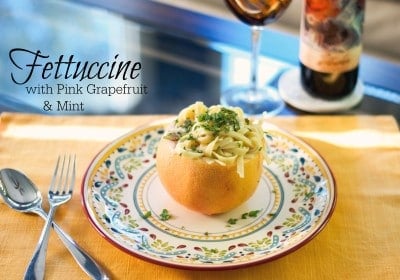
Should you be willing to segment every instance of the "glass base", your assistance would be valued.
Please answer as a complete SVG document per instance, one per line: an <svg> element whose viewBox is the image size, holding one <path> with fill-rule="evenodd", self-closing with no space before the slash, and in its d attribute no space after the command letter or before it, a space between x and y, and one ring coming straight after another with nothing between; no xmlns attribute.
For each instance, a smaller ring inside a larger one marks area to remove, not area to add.
<svg viewBox="0 0 400 280"><path fill-rule="evenodd" d="M246 115L254 115L271 116L279 114L284 107L284 103L279 94L274 88L268 87L257 88L256 90L249 86L238 86L236 87L230 88L222 93L220 101L223 106L239 107L243 110Z"/></svg>
<svg viewBox="0 0 400 280"><path fill-rule="evenodd" d="M319 113L334 113L346 111L356 106L362 101L364 94L364 87L363 82L359 79L353 92L347 96L337 100L327 100L316 97L308 93L302 86L300 78L300 68L294 68L281 75L278 84L278 89L282 98L285 102L293 107L306 112Z"/></svg>

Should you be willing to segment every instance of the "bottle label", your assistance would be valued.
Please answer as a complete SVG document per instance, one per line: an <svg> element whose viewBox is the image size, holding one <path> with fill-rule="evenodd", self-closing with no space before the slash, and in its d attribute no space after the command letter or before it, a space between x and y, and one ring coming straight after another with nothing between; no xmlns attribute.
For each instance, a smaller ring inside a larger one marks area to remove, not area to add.
<svg viewBox="0 0 400 280"><path fill-rule="evenodd" d="M303 0L302 18L300 32L300 61L308 67L316 71L327 73L336 73L349 71L357 67L362 49L362 29L364 17L365 4L365 0Z"/></svg>

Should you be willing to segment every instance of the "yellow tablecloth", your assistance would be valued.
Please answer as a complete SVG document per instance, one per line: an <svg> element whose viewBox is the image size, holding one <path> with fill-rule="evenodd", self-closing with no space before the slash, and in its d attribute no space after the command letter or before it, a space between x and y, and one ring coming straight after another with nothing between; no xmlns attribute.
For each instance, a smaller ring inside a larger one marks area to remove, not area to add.
<svg viewBox="0 0 400 280"><path fill-rule="evenodd" d="M324 230L310 242L293 253L272 262L247 268L230 271L189 271L164 267L138 259L119 250L102 238L90 224L84 213L78 188L84 173L91 160L108 142L142 124L157 119L162 116L78 116L68 117L2 113L1 118L0 135L0 168L9 167L23 170L36 184L44 194L47 190L57 155L65 153L75 153L78 159L77 188L70 203L59 208L55 218L58 224L107 269L113 279L330 279L400 279L400 134L395 119L389 116L322 116L276 117L269 121L299 136L317 150L327 162L333 172L337 185L338 199L334 214ZM44 221L37 216L12 211L0 198L0 279L21 279L38 240ZM45 279L87 279L86 275L81 271L53 231L50 237ZM49 206L44 198L44 207Z"/></svg>

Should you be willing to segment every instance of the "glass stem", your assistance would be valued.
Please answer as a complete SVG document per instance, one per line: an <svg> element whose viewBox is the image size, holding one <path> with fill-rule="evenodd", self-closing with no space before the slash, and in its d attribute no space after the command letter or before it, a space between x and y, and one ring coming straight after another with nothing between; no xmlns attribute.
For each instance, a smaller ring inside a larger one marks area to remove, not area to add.
<svg viewBox="0 0 400 280"><path fill-rule="evenodd" d="M252 26L251 30L252 36L252 44L251 65L251 86L253 93L255 93L258 87L258 64L261 41L261 35L262 27L256 26Z"/></svg>

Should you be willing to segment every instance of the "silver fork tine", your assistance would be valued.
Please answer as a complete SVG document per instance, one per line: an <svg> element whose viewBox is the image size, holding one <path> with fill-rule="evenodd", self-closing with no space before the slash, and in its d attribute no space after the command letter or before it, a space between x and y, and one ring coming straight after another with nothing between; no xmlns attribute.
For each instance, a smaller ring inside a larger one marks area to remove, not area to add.
<svg viewBox="0 0 400 280"><path fill-rule="evenodd" d="M70 155L68 158L68 162L66 174L63 188L62 192L65 193L72 193L74 185L75 179L75 155L73 156ZM72 170L72 175L70 176L69 177L70 171L71 168ZM73 158L73 162L71 164L71 158ZM68 178L70 178L70 181L68 181ZM64 162L63 160L63 164L64 166ZM69 186L68 184L69 182ZM65 161L65 158L64 159ZM61 183L60 184L61 186Z"/></svg>
<svg viewBox="0 0 400 280"><path fill-rule="evenodd" d="M60 175L58 171L60 162L60 157L58 157L48 194L50 208L49 213L34 254L26 271L25 275L25 279L44 279L44 273L46 253L48 243L49 231L56 208L60 205L71 199L75 180L75 157L71 168L71 156L70 156L66 167L65 164L65 157L64 155L62 162ZM70 169L72 169L72 176L70 173ZM68 182L70 183L68 188Z"/></svg>
<svg viewBox="0 0 400 280"><path fill-rule="evenodd" d="M60 174L58 183L56 187L56 192L54 193L58 194L63 193L65 188L62 183L63 181L64 176L64 172L65 168L64 169L66 158L65 154L63 157L62 163L61 174ZM68 178L68 174L69 164L67 167L67 170L65 178L65 182L66 182Z"/></svg>
<svg viewBox="0 0 400 280"><path fill-rule="evenodd" d="M52 179L50 185L49 191L54 191L55 186L57 185L56 183L58 171L60 160L60 156L58 156L55 168L54 170Z"/></svg>
<svg viewBox="0 0 400 280"><path fill-rule="evenodd" d="M72 169L72 173L70 183L69 190L68 188L69 193L72 193L73 191L75 179L76 171L76 155L74 155L73 158Z"/></svg>

